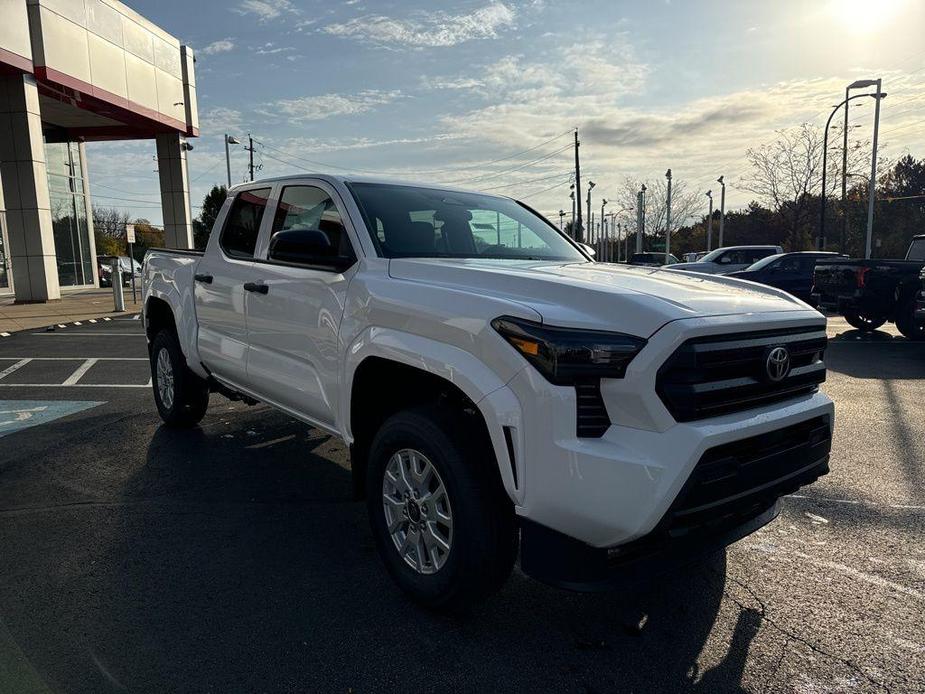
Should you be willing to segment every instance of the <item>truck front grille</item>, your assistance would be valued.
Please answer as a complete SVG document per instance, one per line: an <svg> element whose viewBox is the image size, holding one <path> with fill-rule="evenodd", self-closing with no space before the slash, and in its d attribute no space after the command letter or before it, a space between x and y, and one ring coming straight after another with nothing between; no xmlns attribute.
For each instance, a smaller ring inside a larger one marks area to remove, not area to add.
<svg viewBox="0 0 925 694"><path fill-rule="evenodd" d="M823 327L812 327L708 336L693 338L683 343L660 369L657 378L657 393L676 421L687 422L742 411L815 391L825 379L823 356L828 341ZM789 369L781 380L774 380L768 360L772 350L783 346L789 357Z"/></svg>

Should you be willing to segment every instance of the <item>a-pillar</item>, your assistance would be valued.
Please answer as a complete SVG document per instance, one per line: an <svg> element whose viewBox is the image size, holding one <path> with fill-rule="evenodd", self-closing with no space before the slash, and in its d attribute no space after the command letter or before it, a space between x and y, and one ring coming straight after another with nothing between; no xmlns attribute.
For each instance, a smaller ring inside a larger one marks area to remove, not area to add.
<svg viewBox="0 0 925 694"><path fill-rule="evenodd" d="M158 134L156 140L161 197L163 214L164 242L166 247L188 249L193 248L192 220L189 196L189 184L186 151L186 139L178 133Z"/></svg>
<svg viewBox="0 0 925 694"><path fill-rule="evenodd" d="M0 172L5 202L9 244L8 250L12 272L16 302L43 302L60 299L55 249L37 85L32 75L0 75Z"/></svg>

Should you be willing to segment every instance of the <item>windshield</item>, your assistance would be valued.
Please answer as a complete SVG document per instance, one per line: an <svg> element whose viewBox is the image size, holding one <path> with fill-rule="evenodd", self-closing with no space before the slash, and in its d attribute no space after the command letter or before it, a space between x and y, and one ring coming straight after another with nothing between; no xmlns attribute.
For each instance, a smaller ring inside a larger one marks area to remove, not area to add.
<svg viewBox="0 0 925 694"><path fill-rule="evenodd" d="M698 262L714 262L727 248L719 248L712 251L701 258Z"/></svg>
<svg viewBox="0 0 925 694"><path fill-rule="evenodd" d="M925 238L920 238L918 239L914 239L911 244L907 253L907 260L925 260Z"/></svg>
<svg viewBox="0 0 925 694"><path fill-rule="evenodd" d="M780 254L767 256L749 266L746 270L751 271L759 270L764 268L779 259Z"/></svg>
<svg viewBox="0 0 925 694"><path fill-rule="evenodd" d="M351 188L374 242L384 257L429 257L559 260L589 262L573 245L548 222L510 199L472 193L461 193L410 186L372 183L351 183Z"/></svg>

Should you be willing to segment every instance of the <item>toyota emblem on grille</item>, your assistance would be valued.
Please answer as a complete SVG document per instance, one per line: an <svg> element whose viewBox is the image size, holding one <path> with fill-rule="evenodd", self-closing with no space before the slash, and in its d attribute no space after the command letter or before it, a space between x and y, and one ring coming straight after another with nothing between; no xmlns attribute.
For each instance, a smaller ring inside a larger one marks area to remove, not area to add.
<svg viewBox="0 0 925 694"><path fill-rule="evenodd" d="M779 382L786 378L790 371L790 353L786 347L779 346L769 350L766 360L765 367L768 379L772 382Z"/></svg>

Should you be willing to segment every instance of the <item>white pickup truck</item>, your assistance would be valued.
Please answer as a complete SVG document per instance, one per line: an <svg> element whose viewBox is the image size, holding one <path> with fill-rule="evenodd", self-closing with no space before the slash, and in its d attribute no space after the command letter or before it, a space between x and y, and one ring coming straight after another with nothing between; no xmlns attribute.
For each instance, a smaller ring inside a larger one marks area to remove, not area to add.
<svg viewBox="0 0 925 694"><path fill-rule="evenodd" d="M479 601L504 584L519 553L522 571L552 585L589 590L681 564L703 552L727 545L771 521L779 511L779 498L827 473L834 405L818 388L824 380L825 318L783 291L738 280L600 263L533 210L510 198L428 186L319 175L266 180L232 188L204 251L150 250L144 262L144 312L157 410L168 425L193 426L204 416L211 392L267 403L348 443L356 491L364 496L379 553L393 579L416 600L434 608L461 609Z"/></svg>

